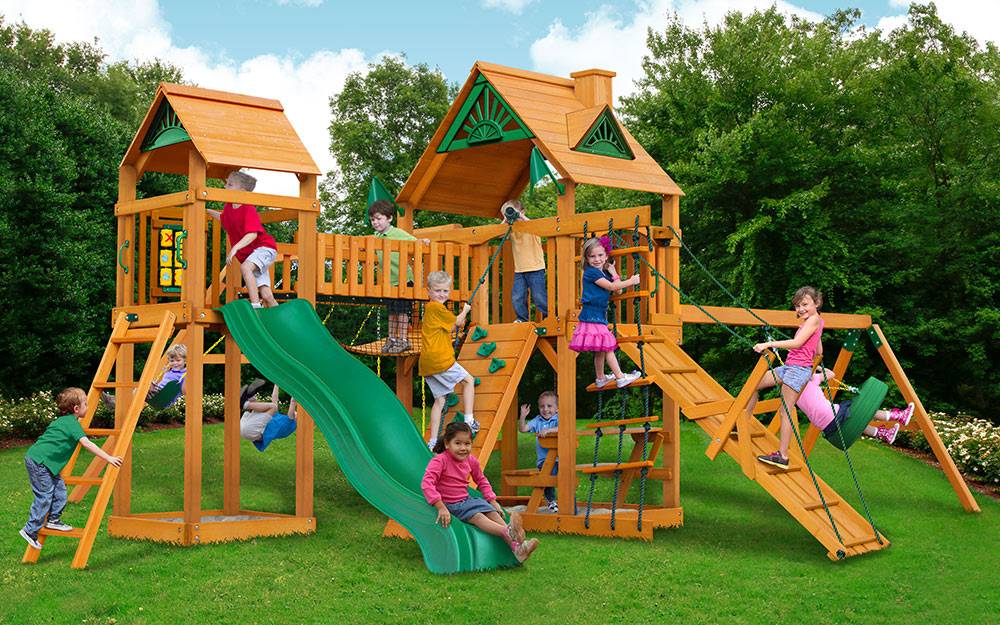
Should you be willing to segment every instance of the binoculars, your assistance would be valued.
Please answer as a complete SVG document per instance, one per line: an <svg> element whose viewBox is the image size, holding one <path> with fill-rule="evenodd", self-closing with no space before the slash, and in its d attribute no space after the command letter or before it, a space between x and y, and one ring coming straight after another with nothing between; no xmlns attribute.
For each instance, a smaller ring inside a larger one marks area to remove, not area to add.
<svg viewBox="0 0 1000 625"><path fill-rule="evenodd" d="M520 215L518 210L512 206L506 206L503 211L503 216L506 223L511 224L515 223L519 219Z"/></svg>

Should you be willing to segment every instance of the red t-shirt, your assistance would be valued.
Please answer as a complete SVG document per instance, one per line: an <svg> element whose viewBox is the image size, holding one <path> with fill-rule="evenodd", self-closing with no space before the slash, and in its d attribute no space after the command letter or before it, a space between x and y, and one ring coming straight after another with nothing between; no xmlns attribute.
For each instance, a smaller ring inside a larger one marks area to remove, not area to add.
<svg viewBox="0 0 1000 625"><path fill-rule="evenodd" d="M225 203L221 216L221 223L226 232L231 247L240 241L247 233L254 232L258 233L257 239L237 252L236 257L242 264L255 249L262 247L276 249L276 243L273 237L266 232L261 222L254 205L244 204L235 207L230 203Z"/></svg>

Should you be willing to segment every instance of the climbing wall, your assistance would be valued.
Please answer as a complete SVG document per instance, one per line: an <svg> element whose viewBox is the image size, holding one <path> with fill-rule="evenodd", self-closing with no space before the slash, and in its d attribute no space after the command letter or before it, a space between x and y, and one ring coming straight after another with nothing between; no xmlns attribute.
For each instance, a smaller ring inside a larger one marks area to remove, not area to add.
<svg viewBox="0 0 1000 625"><path fill-rule="evenodd" d="M825 508L801 455L793 444L788 471L760 464L755 456L773 452L778 446L778 439L753 417L741 420L743 441L732 427L736 399L720 385L676 344L668 329L652 327L646 331L654 342L646 343L644 349L647 374L677 403L686 417L699 425L712 439L707 453L713 460L717 453L724 452L735 458L749 479L754 480L779 503L826 548L832 560L886 548L890 542L883 536L876 536L869 522L817 476L816 481L826 503ZM635 361L640 362L637 344L623 342L620 348Z"/></svg>

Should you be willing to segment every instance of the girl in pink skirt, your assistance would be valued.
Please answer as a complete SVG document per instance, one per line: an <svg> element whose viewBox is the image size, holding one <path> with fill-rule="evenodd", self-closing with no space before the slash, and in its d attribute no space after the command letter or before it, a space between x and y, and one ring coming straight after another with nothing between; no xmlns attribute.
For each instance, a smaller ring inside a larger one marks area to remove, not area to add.
<svg viewBox="0 0 1000 625"><path fill-rule="evenodd" d="M606 313L611 292L638 285L640 278L637 274L626 280L621 280L609 258L611 245L608 237L590 238L584 244L582 252L583 277L582 282L582 306L574 333L569 348L578 352L593 352L596 376L595 383L598 388L614 379L618 388L624 387L639 378L641 374L637 371L627 374L622 372L615 354L617 342L613 334L609 331ZM613 375L605 376L605 361L610 368Z"/></svg>

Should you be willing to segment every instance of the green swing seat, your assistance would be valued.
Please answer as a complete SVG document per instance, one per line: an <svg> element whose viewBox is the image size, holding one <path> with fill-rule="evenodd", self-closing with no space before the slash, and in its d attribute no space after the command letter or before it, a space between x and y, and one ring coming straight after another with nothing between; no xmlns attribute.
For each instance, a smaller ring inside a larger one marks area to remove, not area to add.
<svg viewBox="0 0 1000 625"><path fill-rule="evenodd" d="M834 446L842 450L847 450L858 440L876 412L882 404L888 391L887 384L873 377L869 377L862 386L857 396L851 403L848 416L839 426L839 434L836 429L829 433L824 432L824 437Z"/></svg>
<svg viewBox="0 0 1000 625"><path fill-rule="evenodd" d="M155 394L147 398L147 404L158 410L162 410L169 406L177 397L181 392L181 382L173 380L163 385Z"/></svg>

